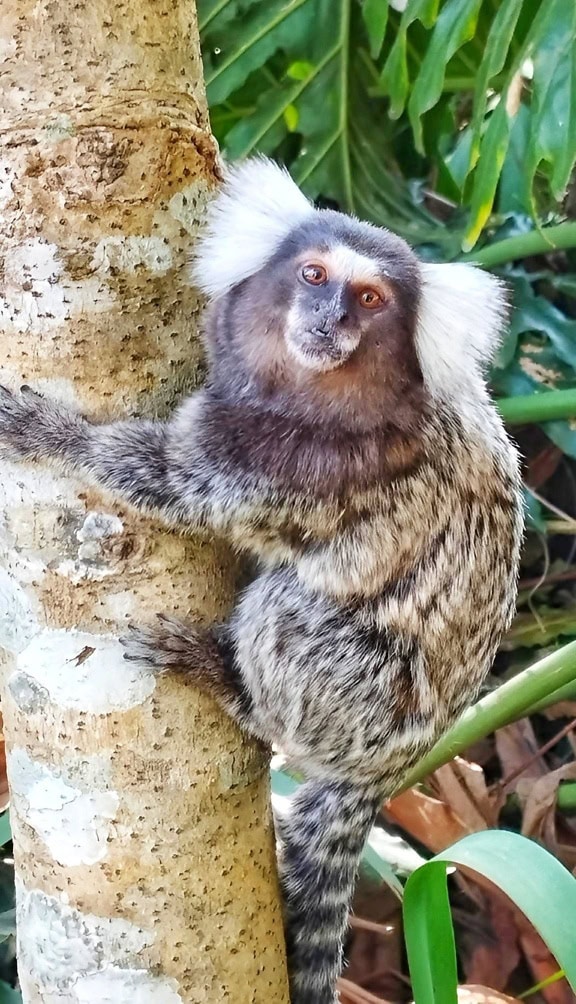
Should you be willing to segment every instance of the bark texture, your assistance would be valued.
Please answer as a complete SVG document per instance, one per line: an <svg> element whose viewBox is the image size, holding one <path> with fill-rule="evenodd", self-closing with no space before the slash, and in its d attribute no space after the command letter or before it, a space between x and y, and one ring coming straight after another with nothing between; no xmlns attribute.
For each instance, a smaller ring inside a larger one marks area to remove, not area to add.
<svg viewBox="0 0 576 1004"><path fill-rule="evenodd" d="M73 478L2 462L0 474L0 642L7 654L3 697L17 877L20 975L25 1002L193 1004L285 1004L287 989L266 762L209 700L178 679L160 681L123 661L117 635L128 620L143 621L159 610L209 622L224 612L233 595L235 567L223 545L174 535ZM99 418L164 412L178 392L201 378L201 356L194 332L200 305L186 278L186 261L217 173L215 145L208 124L194 6L189 0L2 0L0 50L4 59L0 108L0 211L2 215L0 290L0 380L12 386L28 383Z"/></svg>

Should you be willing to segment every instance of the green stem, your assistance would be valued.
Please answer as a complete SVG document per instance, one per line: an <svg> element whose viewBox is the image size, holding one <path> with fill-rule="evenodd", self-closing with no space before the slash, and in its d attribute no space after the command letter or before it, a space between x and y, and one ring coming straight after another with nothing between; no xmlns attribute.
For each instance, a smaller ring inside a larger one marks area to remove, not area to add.
<svg viewBox="0 0 576 1004"><path fill-rule="evenodd" d="M484 267L489 268L507 263L516 259L534 255L546 254L556 250L576 248L576 222L566 222L558 225L528 232L502 240L462 255L459 260L473 262Z"/></svg>
<svg viewBox="0 0 576 1004"><path fill-rule="evenodd" d="M405 777L395 794L405 790L422 780L435 770L466 750L470 745L501 727L525 716L537 704L568 683L576 681L576 642L572 642L536 663L499 687L465 712L452 728L439 740L433 748Z"/></svg>
<svg viewBox="0 0 576 1004"><path fill-rule="evenodd" d="M557 795L557 805L560 810L571 813L576 812L576 782L571 782L567 781L559 785Z"/></svg>
<svg viewBox="0 0 576 1004"><path fill-rule="evenodd" d="M541 392L537 392L533 394L501 399L497 403L500 412L505 421L510 424L522 424L536 422L543 422L561 419L566 419L576 416L576 389Z"/></svg>

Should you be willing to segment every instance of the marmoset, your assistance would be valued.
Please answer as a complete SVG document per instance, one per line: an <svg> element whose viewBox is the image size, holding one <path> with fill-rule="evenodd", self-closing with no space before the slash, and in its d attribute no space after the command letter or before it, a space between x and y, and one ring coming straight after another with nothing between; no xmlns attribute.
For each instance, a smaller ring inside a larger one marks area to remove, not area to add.
<svg viewBox="0 0 576 1004"><path fill-rule="evenodd" d="M283 169L263 158L230 169L210 209L194 267L196 283L210 297L203 324L209 371L205 386L186 399L167 421L129 420L98 424L29 390L0 393L0 442L21 460L55 461L75 468L136 506L194 530L225 535L235 547L258 557L258 572L239 597L229 622L207 630L162 617L155 625L136 628L125 639L126 655L160 671L183 671L211 692L245 731L281 751L305 778L279 831L292 1004L334 1004L349 909L362 848L379 807L411 767L476 696L513 613L523 523L518 458L487 392L484 372L497 347L507 309L500 280L466 264L427 265L395 234L329 209L315 209Z"/></svg>

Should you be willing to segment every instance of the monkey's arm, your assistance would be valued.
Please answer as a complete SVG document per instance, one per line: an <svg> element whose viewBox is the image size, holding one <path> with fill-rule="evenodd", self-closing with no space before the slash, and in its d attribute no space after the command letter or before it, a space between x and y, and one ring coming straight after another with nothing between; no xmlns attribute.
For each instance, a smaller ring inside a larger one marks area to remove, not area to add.
<svg viewBox="0 0 576 1004"><path fill-rule="evenodd" d="M0 387L0 446L10 459L32 461L48 461L66 469L78 471L118 494L140 509L157 511L169 521L185 518L182 502L170 481L166 453L167 423L148 420L130 420L96 425L71 409L25 388L18 395Z"/></svg>

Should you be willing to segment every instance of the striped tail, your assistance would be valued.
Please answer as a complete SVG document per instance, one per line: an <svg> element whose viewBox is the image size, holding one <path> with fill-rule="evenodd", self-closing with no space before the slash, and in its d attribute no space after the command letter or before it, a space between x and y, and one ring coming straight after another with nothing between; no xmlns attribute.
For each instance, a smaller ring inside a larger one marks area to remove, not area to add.
<svg viewBox="0 0 576 1004"><path fill-rule="evenodd" d="M343 964L343 946L359 862L364 844L381 802L361 789L345 782L328 782L312 781L303 785L295 795L288 816L278 821L280 843L280 876L283 888L286 916L286 933L291 994L291 1004L335 1004L337 1000L335 986Z"/></svg>

